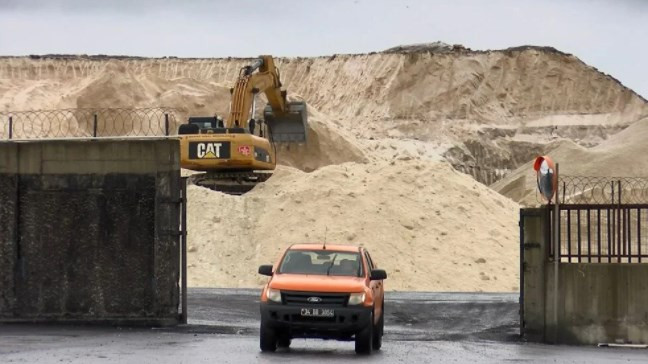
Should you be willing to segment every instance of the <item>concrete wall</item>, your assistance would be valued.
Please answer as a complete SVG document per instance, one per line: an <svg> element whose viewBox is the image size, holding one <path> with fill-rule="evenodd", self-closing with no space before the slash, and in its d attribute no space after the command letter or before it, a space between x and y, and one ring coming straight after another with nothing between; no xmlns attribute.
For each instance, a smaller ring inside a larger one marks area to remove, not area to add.
<svg viewBox="0 0 648 364"><path fill-rule="evenodd" d="M554 276L554 262L548 260L548 248L551 240L548 232L549 216L544 209L524 209L521 214L523 237L524 258L523 275L523 333L529 341L571 344L592 344L617 342L648 343L648 264L610 263L560 263L558 269L559 274L558 309L557 323L554 318L554 301L555 297Z"/></svg>
<svg viewBox="0 0 648 364"><path fill-rule="evenodd" d="M564 263L559 265L559 310L558 341L562 343L571 343L594 344L620 341L635 343L648 343L648 264L600 263ZM547 293L548 298L554 296L554 286L550 283ZM546 272L551 276L555 270L551 264Z"/></svg>
<svg viewBox="0 0 648 364"><path fill-rule="evenodd" d="M0 143L0 321L38 320L91 321L138 321L156 323L172 323L178 320L179 236L179 216L180 178L178 140L148 139L144 140L110 140L40 141L17 143Z"/></svg>

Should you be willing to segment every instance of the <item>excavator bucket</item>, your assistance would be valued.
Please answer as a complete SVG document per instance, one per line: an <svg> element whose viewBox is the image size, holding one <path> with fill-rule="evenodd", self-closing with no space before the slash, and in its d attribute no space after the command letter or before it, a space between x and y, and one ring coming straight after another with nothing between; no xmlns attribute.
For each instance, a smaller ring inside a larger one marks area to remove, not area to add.
<svg viewBox="0 0 648 364"><path fill-rule="evenodd" d="M273 141L281 143L306 143L307 119L307 108L305 102L289 102L287 106L287 112L279 114L273 112L270 105L266 106L264 113L265 122L269 126Z"/></svg>

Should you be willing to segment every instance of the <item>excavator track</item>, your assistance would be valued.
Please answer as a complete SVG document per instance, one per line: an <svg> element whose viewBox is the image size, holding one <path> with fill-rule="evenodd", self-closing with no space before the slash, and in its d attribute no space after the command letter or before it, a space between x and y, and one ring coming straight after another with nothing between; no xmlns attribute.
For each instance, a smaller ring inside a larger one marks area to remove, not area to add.
<svg viewBox="0 0 648 364"><path fill-rule="evenodd" d="M235 171L229 172L208 172L189 176L189 183L231 195L241 195L246 193L253 189L258 184L267 181L273 173L265 172Z"/></svg>

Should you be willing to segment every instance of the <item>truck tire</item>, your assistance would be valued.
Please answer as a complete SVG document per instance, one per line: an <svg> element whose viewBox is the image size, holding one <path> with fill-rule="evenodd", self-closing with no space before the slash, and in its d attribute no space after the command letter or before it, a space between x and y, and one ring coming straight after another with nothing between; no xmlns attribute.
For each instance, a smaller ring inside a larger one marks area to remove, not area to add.
<svg viewBox="0 0 648 364"><path fill-rule="evenodd" d="M355 350L357 354L368 355L372 352L373 334L373 330L374 326L373 321L373 314L372 312L369 324L364 328L357 332L355 336Z"/></svg>
<svg viewBox="0 0 648 364"><path fill-rule="evenodd" d="M275 330L269 327L261 320L260 335L260 348L262 352L275 352L277 348L277 336Z"/></svg>
<svg viewBox="0 0 648 364"><path fill-rule="evenodd" d="M384 311L383 311L380 317L378 324L374 327L373 334L372 342L374 351L375 350L380 350L382 345L382 340L384 329Z"/></svg>
<svg viewBox="0 0 648 364"><path fill-rule="evenodd" d="M291 337L288 332L283 332L278 335L277 340L277 346L280 348L289 348L291 344Z"/></svg>

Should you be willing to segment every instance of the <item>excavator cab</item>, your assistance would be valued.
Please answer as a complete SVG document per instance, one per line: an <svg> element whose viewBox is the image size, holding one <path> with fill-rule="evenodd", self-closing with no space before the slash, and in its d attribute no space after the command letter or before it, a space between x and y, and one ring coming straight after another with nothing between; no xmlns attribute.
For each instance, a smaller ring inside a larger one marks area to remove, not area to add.
<svg viewBox="0 0 648 364"><path fill-rule="evenodd" d="M222 118L216 117L189 117L187 124L181 124L178 129L178 134L181 135L191 134L214 133L225 133L224 124Z"/></svg>
<svg viewBox="0 0 648 364"><path fill-rule="evenodd" d="M284 143L305 143L307 135L307 110L305 102L288 102L286 112L274 112L271 105L267 105L264 110L264 116L265 122L269 128L270 133L273 142Z"/></svg>

